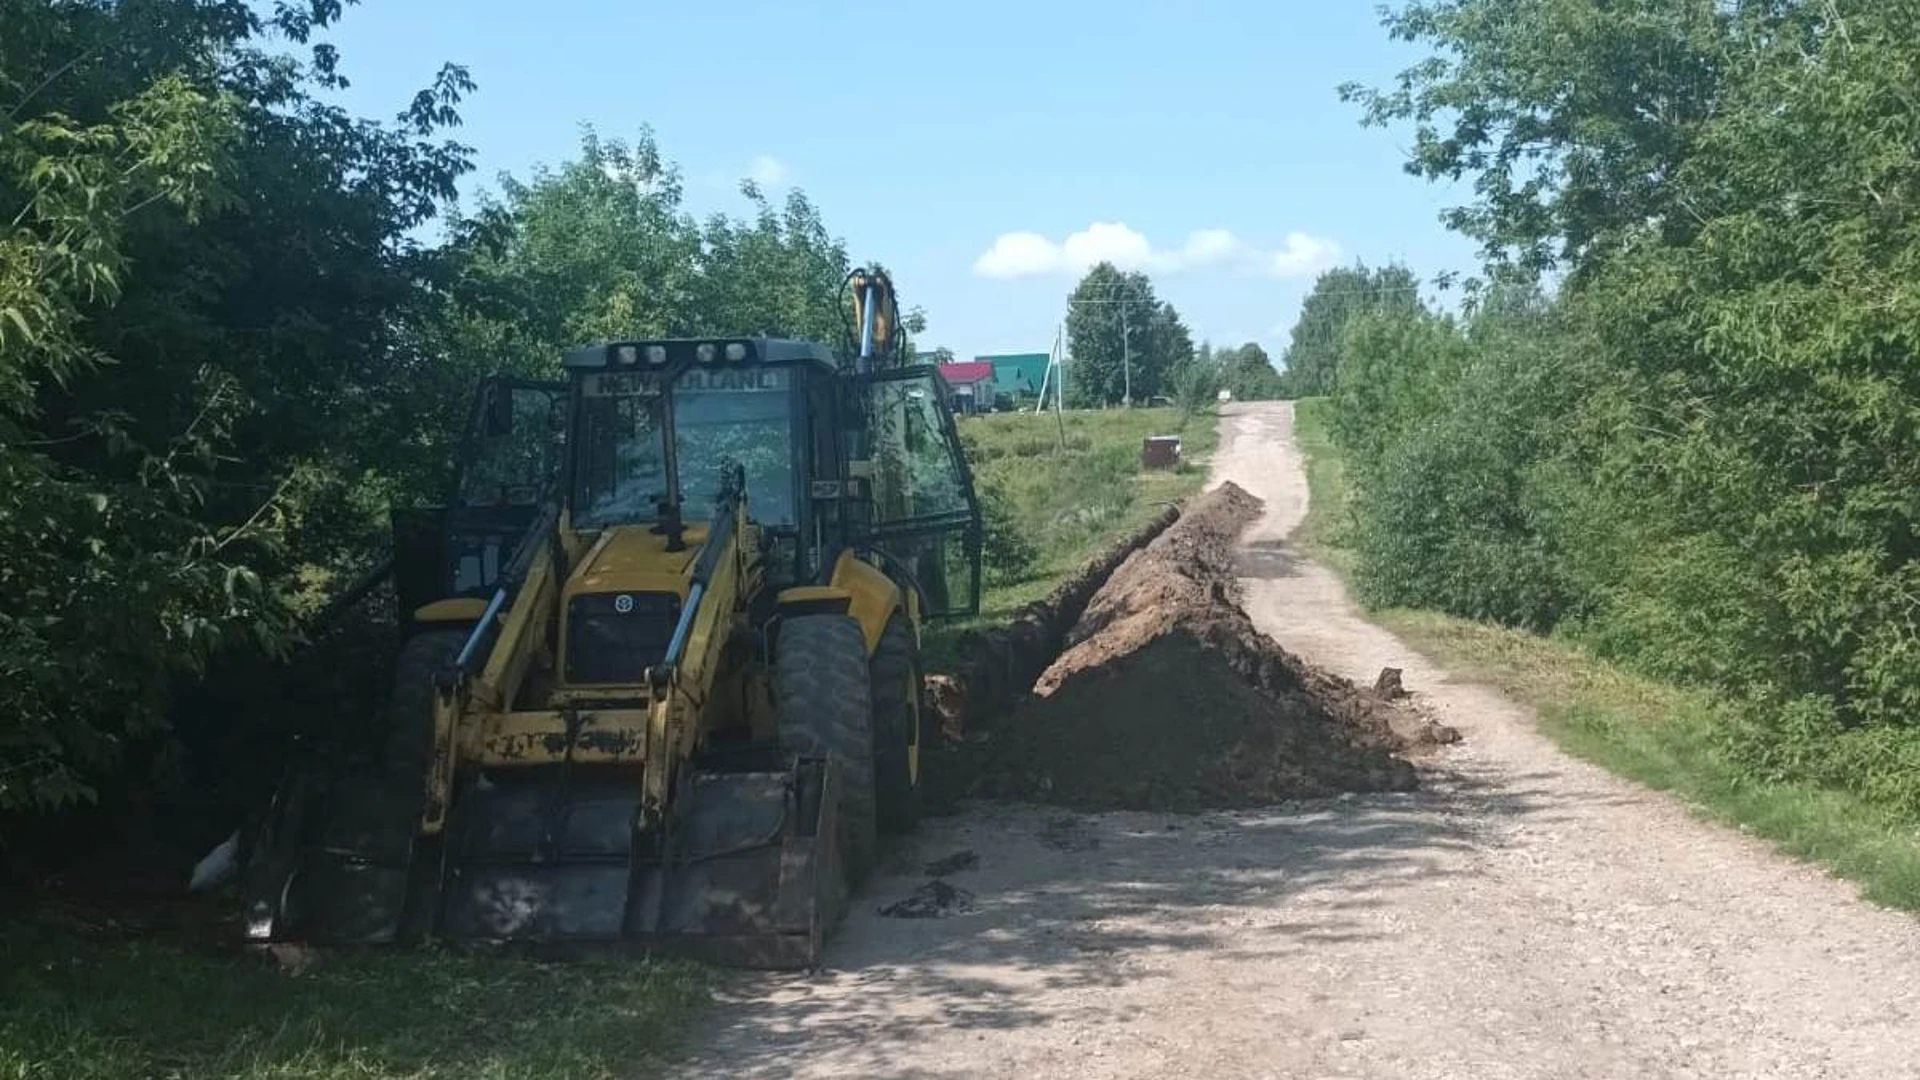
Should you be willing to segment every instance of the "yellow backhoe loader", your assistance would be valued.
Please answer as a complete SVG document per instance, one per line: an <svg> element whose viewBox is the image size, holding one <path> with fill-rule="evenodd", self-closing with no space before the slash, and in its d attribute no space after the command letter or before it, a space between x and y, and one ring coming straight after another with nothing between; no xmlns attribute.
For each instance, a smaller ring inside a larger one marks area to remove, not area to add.
<svg viewBox="0 0 1920 1080"><path fill-rule="evenodd" d="M845 361L821 344L761 337L609 342L570 351L564 384L493 380L483 388L454 505L395 514L394 586L409 621L379 759L363 768L297 775L282 787L254 845L245 886L246 934L256 942L380 943L424 939L551 942L630 942L755 967L809 967L870 865L879 830L911 828L917 817L923 732L918 641L923 618L973 610L979 595L980 514L937 370L899 364L897 309L883 273L850 277L859 334Z"/></svg>

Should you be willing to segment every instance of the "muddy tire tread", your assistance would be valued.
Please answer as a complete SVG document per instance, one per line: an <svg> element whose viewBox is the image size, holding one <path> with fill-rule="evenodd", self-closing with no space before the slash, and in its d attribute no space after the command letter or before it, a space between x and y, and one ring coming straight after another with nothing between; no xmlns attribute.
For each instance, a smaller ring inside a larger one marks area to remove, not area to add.
<svg viewBox="0 0 1920 1080"><path fill-rule="evenodd" d="M840 845L849 883L858 886L871 869L876 841L873 714L864 633L856 620L843 615L808 615L786 620L780 628L775 643L774 695L781 745L801 755L824 757L836 763L840 786Z"/></svg>

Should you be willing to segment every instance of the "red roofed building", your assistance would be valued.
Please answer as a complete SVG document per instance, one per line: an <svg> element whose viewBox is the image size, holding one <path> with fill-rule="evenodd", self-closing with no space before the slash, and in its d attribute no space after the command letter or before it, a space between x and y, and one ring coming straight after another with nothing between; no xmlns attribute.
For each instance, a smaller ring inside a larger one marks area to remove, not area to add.
<svg viewBox="0 0 1920 1080"><path fill-rule="evenodd" d="M994 406L994 364L986 361L967 361L941 364L938 369L949 389L950 405L954 412L968 414L990 412Z"/></svg>

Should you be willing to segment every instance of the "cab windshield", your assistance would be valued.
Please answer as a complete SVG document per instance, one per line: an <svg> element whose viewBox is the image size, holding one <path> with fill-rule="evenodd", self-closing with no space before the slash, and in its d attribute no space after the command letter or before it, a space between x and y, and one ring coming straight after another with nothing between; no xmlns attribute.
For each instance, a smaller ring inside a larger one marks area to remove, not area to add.
<svg viewBox="0 0 1920 1080"><path fill-rule="evenodd" d="M791 368L751 367L690 370L676 378L673 394L676 447L684 505L689 511L710 506L717 496L724 468L737 464L743 468L751 518L766 527L790 527L796 524L793 466Z"/></svg>
<svg viewBox="0 0 1920 1080"><path fill-rule="evenodd" d="M688 520L701 520L717 495L724 468L736 464L743 467L752 518L766 526L790 526L796 524L791 433L792 418L791 373L787 368L691 368L675 378L671 395L682 513ZM660 376L643 373L598 373L587 376L582 389L580 455L576 463L573 520L586 527L657 520L660 504L670 493L666 468L664 411L669 397L661 392Z"/></svg>
<svg viewBox="0 0 1920 1080"><path fill-rule="evenodd" d="M652 521L658 517L658 504L670 495L665 465L663 413L665 398L658 378L638 373L597 373L585 376L582 386L572 514L578 525L593 527L625 522Z"/></svg>

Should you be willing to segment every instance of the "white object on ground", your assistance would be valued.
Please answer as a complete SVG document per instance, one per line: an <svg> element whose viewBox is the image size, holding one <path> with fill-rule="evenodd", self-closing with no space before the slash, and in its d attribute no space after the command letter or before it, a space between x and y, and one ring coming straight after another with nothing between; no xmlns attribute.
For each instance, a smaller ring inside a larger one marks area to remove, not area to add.
<svg viewBox="0 0 1920 1080"><path fill-rule="evenodd" d="M202 892L217 888L232 878L236 870L239 833L237 829L213 849L194 866L189 883L189 891Z"/></svg>

